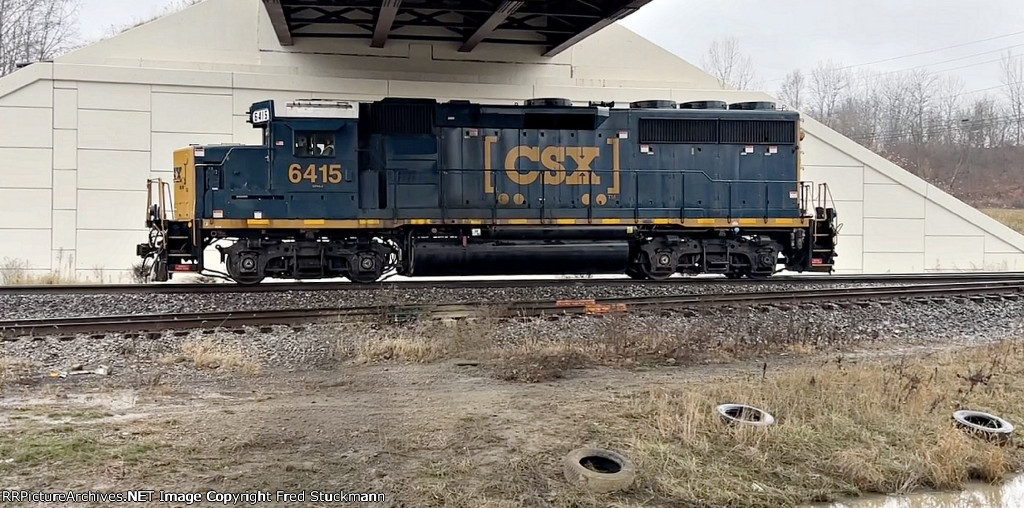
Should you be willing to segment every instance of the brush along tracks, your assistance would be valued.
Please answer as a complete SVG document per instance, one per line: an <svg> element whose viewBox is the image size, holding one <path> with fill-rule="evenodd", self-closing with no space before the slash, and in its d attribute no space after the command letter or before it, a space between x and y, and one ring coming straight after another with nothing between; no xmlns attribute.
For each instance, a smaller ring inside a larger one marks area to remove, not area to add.
<svg viewBox="0 0 1024 508"><path fill-rule="evenodd" d="M777 275L768 279L728 279L710 276L694 277L677 277L654 281L638 281L626 278L588 278L485 280L411 280L365 284L345 282L277 282L254 285L240 285L232 283L206 283L130 284L6 286L0 286L0 296L67 295L133 294L201 294L268 293L295 291L394 291L442 288L459 289L582 286L618 286L691 284L753 285L772 284L909 284L1024 280L1024 272L973 272L965 273L892 274L880 275Z"/></svg>
<svg viewBox="0 0 1024 508"><path fill-rule="evenodd" d="M949 300L953 298L983 301L987 299L1018 299L1024 296L1024 281L1020 280L985 281L813 290L801 290L748 293L730 293L603 299L515 302L480 302L301 309L107 316L0 321L0 336L6 341L28 336L61 335L66 336L81 333L130 332L205 328L235 328L243 326L377 320L400 321L422 318L464 318L485 315L493 317L519 317L572 314L604 314L637 311L672 311L684 309L731 306L766 306L819 305L831 308L897 300L908 300L926 303Z"/></svg>

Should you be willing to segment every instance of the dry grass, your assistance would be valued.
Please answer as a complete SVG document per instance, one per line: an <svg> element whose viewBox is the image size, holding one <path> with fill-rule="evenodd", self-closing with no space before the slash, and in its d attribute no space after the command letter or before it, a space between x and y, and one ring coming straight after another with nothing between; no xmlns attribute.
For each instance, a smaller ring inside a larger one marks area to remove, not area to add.
<svg viewBox="0 0 1024 508"><path fill-rule="evenodd" d="M75 284L79 282L77 278L68 274L65 270L60 269L39 273L34 272L27 261L19 259L4 258L0 265L0 281L4 285L60 285Z"/></svg>
<svg viewBox="0 0 1024 508"><path fill-rule="evenodd" d="M1016 443L989 442L956 429L951 423L951 411L967 407L995 412L1017 424L1024 420L1024 342L907 359L867 361L859 364L832 361L730 378L710 379L669 388L655 387L620 393L606 401L568 399L557 404L557 414L586 416L569 426L550 428L550 423L507 433L502 422L483 417L471 422L464 416L423 462L421 475L408 485L411 506L481 507L544 506L565 507L624 507L629 506L779 508L870 493L903 493L923 489L959 489L972 480L993 482L1024 466L1024 449ZM621 450L639 466L638 482L627 492L595 497L563 482L559 461L561 454L587 443ZM726 426L716 415L715 406L728 402L749 403L770 410L780 422L769 429Z"/></svg>
<svg viewBox="0 0 1024 508"><path fill-rule="evenodd" d="M1024 209L982 209L983 212L1009 227L1021 233L1024 233Z"/></svg>
<svg viewBox="0 0 1024 508"><path fill-rule="evenodd" d="M428 363L454 357L477 358L488 356L494 349L494 321L488 318L479 318L471 320L451 321L424 320L405 325L384 326L379 332L361 340L353 345L347 338L340 339L337 344L337 350L342 357L354 357L359 363L374 363L386 361L393 361L409 363Z"/></svg>
<svg viewBox="0 0 1024 508"><path fill-rule="evenodd" d="M68 285L94 283L104 284L135 280L134 274L135 266L130 271L118 270L106 270L99 266L93 266L90 275L85 275L75 268L75 256L60 249L52 260L52 269L43 269L33 268L27 260L15 258L4 258L0 263L0 285Z"/></svg>
<svg viewBox="0 0 1024 508"><path fill-rule="evenodd" d="M0 266L0 280L5 285L62 285L75 284L80 282L75 275L73 254L66 254L62 248L53 260L54 269L41 273L32 270L30 264L25 260L20 259L4 258Z"/></svg>
<svg viewBox="0 0 1024 508"><path fill-rule="evenodd" d="M529 343L516 350L500 351L498 357L488 361L492 374L499 379L532 383L545 382L563 378L571 371L584 368L593 364L594 360L585 350L577 346L563 344L559 345Z"/></svg>
<svg viewBox="0 0 1024 508"><path fill-rule="evenodd" d="M1024 465L1024 452L1018 447L986 442L955 429L951 424L951 411L962 408L990 410L1016 422L1024 421L1024 360L1023 343L1006 343L998 346L895 362L876 362L847 366L833 362L812 368L770 373L763 379L712 382L684 390L652 389L631 402L637 430L628 444L644 473L644 488L658 496L700 506L778 507L870 492L902 493L924 488L959 489L969 480L995 481ZM713 411L716 405L727 402L750 403L769 410L780 420L772 429L725 428Z"/></svg>
<svg viewBox="0 0 1024 508"><path fill-rule="evenodd" d="M779 323L767 330L745 328L743 317L737 315L733 326L720 330L713 320L702 320L685 328L665 328L640 320L612 316L592 321L590 330L574 338L556 335L521 337L501 324L501 320L489 317L445 323L432 320L419 321L406 325L386 325L360 338L354 345L349 337L338 340L339 357L356 359L360 363L398 362L411 363L429 363L456 358L478 360L497 378L510 381L543 382L566 377L573 370L596 366L628 367L671 364L682 365L717 363L753 358L772 353L811 354L839 341L834 331L822 325L794 320Z"/></svg>
<svg viewBox="0 0 1024 508"><path fill-rule="evenodd" d="M239 346L230 346L208 338L189 340L182 343L179 353L167 355L159 359L160 363L167 365L186 362L200 369L219 369L241 373L250 376L256 376L261 373L262 367L259 361Z"/></svg>
<svg viewBox="0 0 1024 508"><path fill-rule="evenodd" d="M12 357L0 357L0 388L3 388L9 382L30 374L38 368L39 364L28 359Z"/></svg>

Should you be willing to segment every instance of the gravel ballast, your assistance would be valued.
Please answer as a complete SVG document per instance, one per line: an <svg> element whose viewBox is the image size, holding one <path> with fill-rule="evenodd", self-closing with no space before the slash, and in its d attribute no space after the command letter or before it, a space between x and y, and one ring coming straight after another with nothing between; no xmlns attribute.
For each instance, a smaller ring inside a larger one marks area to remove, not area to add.
<svg viewBox="0 0 1024 508"><path fill-rule="evenodd" d="M563 299L607 298L802 290L859 287L864 284L846 283L787 283L778 281L720 284L710 281L695 280L686 283L615 285L576 284L529 287L465 288L407 288L385 289L225 293L79 294L0 295L0 320L140 314L164 314L281 309L304 309L337 307L474 302L549 301Z"/></svg>
<svg viewBox="0 0 1024 508"><path fill-rule="evenodd" d="M698 354L706 348L734 352L733 358L752 358L799 345L818 351L842 350L847 345L879 344L887 349L922 345L970 345L1024 336L1024 300L949 301L924 303L902 301L866 306L803 305L786 308L767 307L715 308L699 312L632 313L621 317L567 316L557 319L536 318L488 321L488 339L503 347L534 341L585 343L613 335L632 334L638 337L655 334L683 337L697 355L692 358L681 356L680 364L715 361ZM403 324L363 323L297 326L249 327L237 330L165 332L155 336L114 334L94 336L24 338L4 343L4 357L32 360L44 371L78 364L110 364L116 373L151 369L197 373L194 366L161 362L169 355L178 354L186 341L208 341L237 350L266 369L300 370L337 367L354 360L354 353L362 342L415 337L439 340L459 327L479 327L481 323L461 322L443 324L435 321ZM675 361L667 352L665 358Z"/></svg>

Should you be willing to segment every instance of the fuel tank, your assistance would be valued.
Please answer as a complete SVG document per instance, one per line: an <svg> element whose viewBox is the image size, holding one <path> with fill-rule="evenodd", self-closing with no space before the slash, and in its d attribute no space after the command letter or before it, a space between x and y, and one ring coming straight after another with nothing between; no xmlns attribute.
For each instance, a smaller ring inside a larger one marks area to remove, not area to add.
<svg viewBox="0 0 1024 508"><path fill-rule="evenodd" d="M419 239L413 241L410 275L423 276L568 274L623 273L628 262L629 246L628 241L513 240L503 240L466 238L464 244L462 239Z"/></svg>

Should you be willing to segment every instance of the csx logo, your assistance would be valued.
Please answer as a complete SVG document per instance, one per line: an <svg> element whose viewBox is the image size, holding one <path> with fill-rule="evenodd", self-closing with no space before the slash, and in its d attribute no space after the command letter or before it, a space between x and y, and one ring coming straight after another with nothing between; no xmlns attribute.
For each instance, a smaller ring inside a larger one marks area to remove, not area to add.
<svg viewBox="0 0 1024 508"><path fill-rule="evenodd" d="M597 185L601 183L600 175L592 173L592 165L600 156L600 147L582 146L575 147L553 146L542 147L521 145L513 148L506 154L504 168L508 177L514 182L520 185L530 185L537 181L541 174L541 170L522 171L518 169L522 159L535 163L540 163L545 169L543 173L543 183L547 185L559 185L564 183L568 185ZM572 160L571 170L565 164Z"/></svg>

